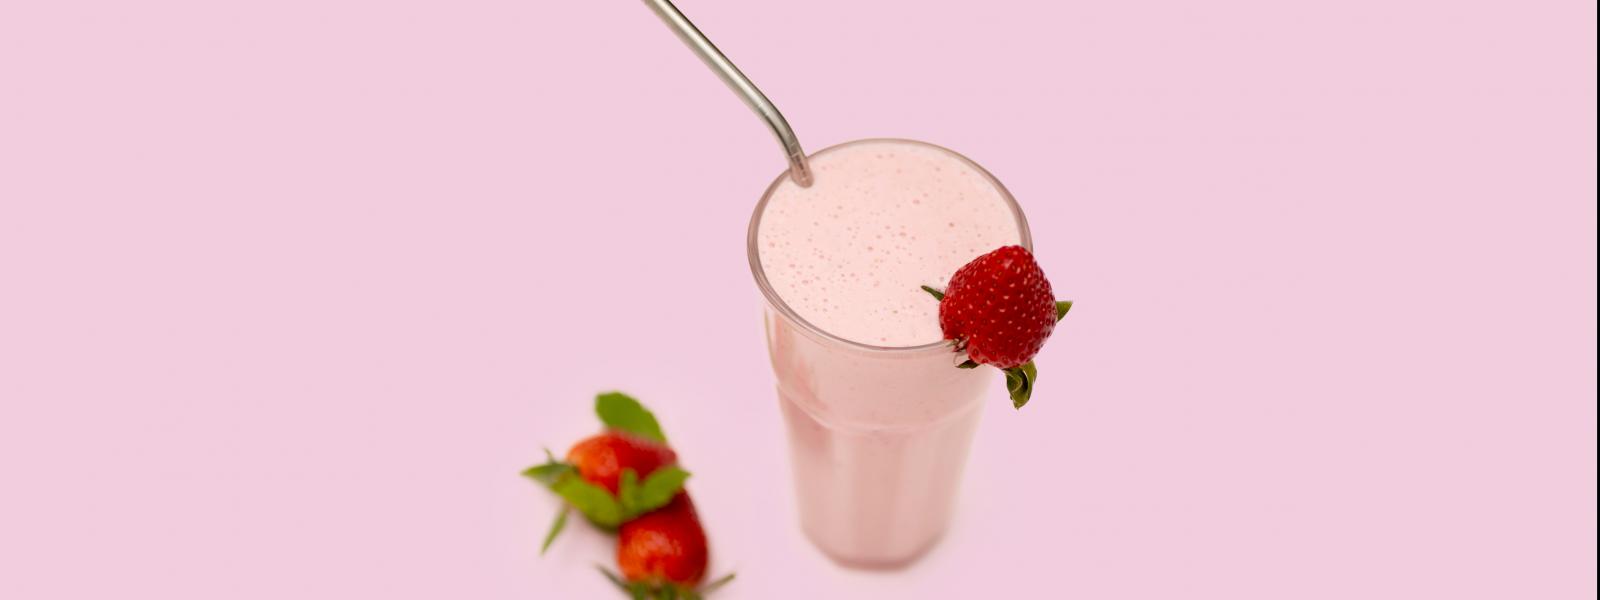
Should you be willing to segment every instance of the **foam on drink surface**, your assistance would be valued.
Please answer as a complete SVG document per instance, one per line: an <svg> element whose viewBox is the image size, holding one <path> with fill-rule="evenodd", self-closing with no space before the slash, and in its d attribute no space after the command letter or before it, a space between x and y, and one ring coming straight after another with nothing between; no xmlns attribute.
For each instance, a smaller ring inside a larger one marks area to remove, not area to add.
<svg viewBox="0 0 1600 600"><path fill-rule="evenodd" d="M972 259L1001 246L1019 243L1021 238L1013 213L997 185L970 163L941 148L903 141L875 140L850 144L821 152L809 161L816 181L805 189L786 179L771 193L758 230L759 258L770 285L801 318L834 335L864 344L897 347L923 345L941 340L936 301L919 287L924 284L942 288L954 271Z"/></svg>

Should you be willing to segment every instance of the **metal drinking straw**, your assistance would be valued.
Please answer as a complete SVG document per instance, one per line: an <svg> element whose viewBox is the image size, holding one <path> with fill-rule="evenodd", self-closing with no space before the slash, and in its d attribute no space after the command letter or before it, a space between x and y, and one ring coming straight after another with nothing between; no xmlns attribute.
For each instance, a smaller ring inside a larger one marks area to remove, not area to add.
<svg viewBox="0 0 1600 600"><path fill-rule="evenodd" d="M794 132L775 105L701 32L668 0L644 0L678 36L693 51L754 111L764 119L783 147L788 159L793 180L803 187L809 187L813 181L806 157Z"/></svg>

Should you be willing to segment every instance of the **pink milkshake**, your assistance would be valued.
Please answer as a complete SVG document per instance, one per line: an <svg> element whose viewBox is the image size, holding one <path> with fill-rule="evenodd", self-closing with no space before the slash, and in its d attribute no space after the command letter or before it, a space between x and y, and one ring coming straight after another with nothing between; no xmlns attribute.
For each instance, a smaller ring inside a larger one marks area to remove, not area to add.
<svg viewBox="0 0 1600 600"><path fill-rule="evenodd" d="M1004 245L1031 245L1025 220L1009 193L981 167L948 149L909 140L861 140L822 150L809 158L815 181L809 188L796 185L787 173L774 182L756 209L749 235L751 267L767 300L766 331L782 409L787 421L802 527L813 542L834 559L847 565L889 567L912 561L936 542L948 522L983 400L994 383L993 369L956 369L963 358L941 340L937 303L920 286L943 287L955 270L980 255Z"/></svg>

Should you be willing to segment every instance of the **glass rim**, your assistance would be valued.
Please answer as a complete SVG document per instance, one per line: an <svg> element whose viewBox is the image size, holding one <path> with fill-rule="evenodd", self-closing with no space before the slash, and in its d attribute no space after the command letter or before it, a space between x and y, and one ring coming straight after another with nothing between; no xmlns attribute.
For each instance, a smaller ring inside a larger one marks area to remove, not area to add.
<svg viewBox="0 0 1600 600"><path fill-rule="evenodd" d="M791 170L785 170L768 186L754 210L747 232L747 253L752 273L760 290L771 306L784 317L799 325L803 331L827 341L872 353L903 355L925 353L935 349L949 351L947 340L914 346L881 346L854 341L831 333L803 318L773 289L761 264L758 239L762 217L773 192L786 180L791 178ZM1028 223L1020 207L1011 193L992 173L968 157L945 147L923 141L901 138L865 138L836 144L810 154L809 160L847 146L878 142L902 143L927 147L949 154L976 170L998 191L1013 215L1020 238L1019 244L1032 253L1033 248Z"/></svg>

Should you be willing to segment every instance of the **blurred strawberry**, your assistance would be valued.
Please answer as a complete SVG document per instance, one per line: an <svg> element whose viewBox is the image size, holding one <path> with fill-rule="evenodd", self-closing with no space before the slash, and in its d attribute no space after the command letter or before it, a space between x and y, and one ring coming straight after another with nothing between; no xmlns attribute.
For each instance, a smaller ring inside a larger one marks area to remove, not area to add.
<svg viewBox="0 0 1600 600"><path fill-rule="evenodd" d="M675 452L664 445L638 438L628 434L616 432L607 432L584 439L573 446L567 453L566 462L574 467L583 479L600 486L615 495L618 491L619 480L624 469L632 469L639 477L647 477L661 467L675 464L677 460Z"/></svg>
<svg viewBox="0 0 1600 600"><path fill-rule="evenodd" d="M548 547L565 526L569 507L576 509L595 525L612 530L631 519L667 505L681 489L690 474L676 466L677 458L652 414L632 398L620 393L607 393L596 397L596 412L609 431L578 442L569 450L566 462L557 461L547 450L548 461L523 471L524 475L546 486L566 501L545 538L541 553Z"/></svg>
<svg viewBox="0 0 1600 600"><path fill-rule="evenodd" d="M666 506L625 523L619 529L617 560L623 576L627 581L677 585L682 588L694 588L705 576L709 556L706 537L693 504L688 494L680 491Z"/></svg>
<svg viewBox="0 0 1600 600"><path fill-rule="evenodd" d="M698 600L732 580L734 575L730 574L702 586L709 560L707 540L688 492L681 492L666 506L623 524L619 530L617 561L623 575L619 576L603 568L602 572L632 598L639 600Z"/></svg>

